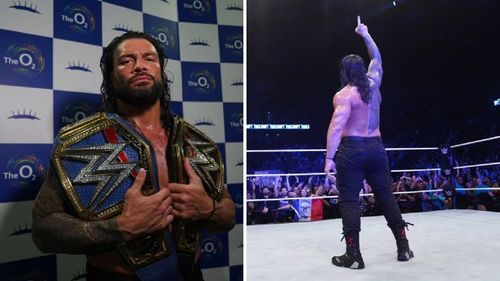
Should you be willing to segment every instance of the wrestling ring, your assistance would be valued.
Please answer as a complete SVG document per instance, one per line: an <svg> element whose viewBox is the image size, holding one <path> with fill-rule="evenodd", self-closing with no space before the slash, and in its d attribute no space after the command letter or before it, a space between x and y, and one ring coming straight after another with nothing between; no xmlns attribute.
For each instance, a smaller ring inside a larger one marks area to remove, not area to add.
<svg viewBox="0 0 500 281"><path fill-rule="evenodd" d="M450 281L465 280L498 281L500 276L494 269L500 259L500 240L497 236L500 232L500 213L467 209L448 209L444 210L402 214L405 220L414 224L407 233L415 257L407 262L397 262L396 257L396 247L394 238L383 216L361 217L360 245L366 267L363 271L337 267L331 264L331 256L344 253L345 243L340 241L342 229L342 220L338 219L293 223L248 225L246 229L246 276L248 281L301 280L371 280L375 281L416 280ZM325 153L325 149L283 149L281 150L247 150L246 153L268 153L309 152ZM289 176L324 176L324 172L316 173L303 173L247 174L247 178ZM451 167L455 170L482 167L496 167L500 162L489 162ZM436 151L442 147L414 147L412 148L386 148L387 151ZM448 146L452 149L500 139L500 135L489 138ZM424 169L393 169L391 173L441 171L441 167ZM439 192L443 192L443 189L394 192L393 194ZM283 200L283 198L267 199L247 199L246 203L264 201ZM461 191L473 192L484 188L464 188L455 189ZM293 197L285 200L306 200L312 197ZM339 196L322 196L312 198L336 198ZM488 187L487 190L500 190L498 187ZM370 192L359 196L374 196Z"/></svg>

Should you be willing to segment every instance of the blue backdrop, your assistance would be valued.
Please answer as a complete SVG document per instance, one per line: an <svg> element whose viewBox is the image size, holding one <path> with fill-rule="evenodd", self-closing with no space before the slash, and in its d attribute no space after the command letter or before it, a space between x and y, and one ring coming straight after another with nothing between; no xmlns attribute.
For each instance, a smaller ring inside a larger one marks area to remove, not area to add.
<svg viewBox="0 0 500 281"><path fill-rule="evenodd" d="M202 244L202 266L206 280L242 280L243 246L242 208L243 118L243 0L111 0L101 1L67 0L16 0L0 2L0 242L0 271L2 280L82 280L86 274L83 256L61 255L47 255L38 251L31 239L31 213L33 202L46 173L53 140L60 128L88 116L97 111L100 105L100 90L101 77L99 61L103 49L113 38L129 30L145 31L163 43L168 58L167 75L172 91L172 110L208 134L219 146L225 158L227 187L237 205L237 226L230 233L218 235L204 233Z"/></svg>

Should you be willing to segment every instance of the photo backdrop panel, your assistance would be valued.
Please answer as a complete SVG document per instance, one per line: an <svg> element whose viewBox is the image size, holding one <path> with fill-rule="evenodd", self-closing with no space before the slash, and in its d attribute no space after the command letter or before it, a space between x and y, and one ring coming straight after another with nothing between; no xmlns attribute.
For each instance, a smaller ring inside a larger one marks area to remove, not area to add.
<svg viewBox="0 0 500 281"><path fill-rule="evenodd" d="M243 103L243 69L240 63L221 63L221 79L223 98L223 102L234 102Z"/></svg>
<svg viewBox="0 0 500 281"><path fill-rule="evenodd" d="M100 57L102 54L102 47L98 46L59 39L53 39L54 49L54 54L58 54L54 58L54 83L53 87L58 90L91 93L100 93L100 89L102 77L100 66ZM70 53L66 50L72 50Z"/></svg>
<svg viewBox="0 0 500 281"><path fill-rule="evenodd" d="M217 25L189 23L179 23L179 33L181 50L180 50L182 61L202 62L220 62L219 49L219 39Z"/></svg>
<svg viewBox="0 0 500 281"><path fill-rule="evenodd" d="M46 88L51 89L53 84L52 82L53 50L52 39L50 38L11 31L3 30L0 29L0 54L2 55L0 63L0 85L10 85L31 87Z"/></svg>
<svg viewBox="0 0 500 281"><path fill-rule="evenodd" d="M223 104L218 102L183 102L183 112L185 120L192 124L210 137L214 142L219 143L224 143L225 139L224 127Z"/></svg>
<svg viewBox="0 0 500 281"><path fill-rule="evenodd" d="M217 19L218 24L223 25L243 26L243 0L217 0Z"/></svg>
<svg viewBox="0 0 500 281"><path fill-rule="evenodd" d="M242 194L242 134L240 130L243 95L243 64L231 60L238 44L232 31L241 32L243 19L242 1L189 0L149 1L135 0L131 1L111 0L98 1L72 0L25 0L19 1L1 1L0 6L0 98L0 173L0 270L8 280L17 280L22 277L37 280L79 280L85 277L85 258L80 255L47 255L40 252L31 240L31 208L46 174L54 137L62 127L89 116L100 110L100 87L102 79L99 63L103 48L114 38L130 30L144 31L159 40L165 49L168 59L166 73L171 92L171 110L210 136L217 143L226 162L226 174L227 186L237 205L237 226L232 232L219 234L203 233L202 266L206 281L242 280ZM202 46L205 42L211 46Z"/></svg>
<svg viewBox="0 0 500 281"><path fill-rule="evenodd" d="M0 203L0 216L2 224L2 228L0 228L0 256L0 263L4 263L24 259L36 257L43 255L34 244L31 237L31 232L32 218L31 211L33 207L33 201L24 201L20 202L14 202Z"/></svg>
<svg viewBox="0 0 500 281"><path fill-rule="evenodd" d="M0 28L2 29L15 31L49 37L53 36L53 1L36 0L38 1L0 1Z"/></svg>
<svg viewBox="0 0 500 281"><path fill-rule="evenodd" d="M0 127L2 131L0 135L0 143L44 143L48 144L52 143L53 139L52 126L53 128L53 105L52 101L53 91L48 89L5 86L0 84L0 95L5 102L0 103Z"/></svg>
<svg viewBox="0 0 500 281"><path fill-rule="evenodd" d="M103 2L102 5L103 21L102 25L103 41L103 46L107 46L111 41L114 38L128 31L143 31L143 15L140 11L132 10L128 8L115 5ZM106 16L111 15L113 16Z"/></svg>

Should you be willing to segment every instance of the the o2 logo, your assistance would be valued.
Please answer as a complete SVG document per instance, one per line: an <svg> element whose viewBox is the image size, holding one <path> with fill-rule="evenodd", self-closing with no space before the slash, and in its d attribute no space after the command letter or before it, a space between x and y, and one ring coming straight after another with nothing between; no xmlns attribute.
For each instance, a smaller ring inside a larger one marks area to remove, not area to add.
<svg viewBox="0 0 500 281"><path fill-rule="evenodd" d="M222 241L215 236L209 236L201 241L201 253L204 257L209 258L213 258L219 256L223 253L224 249L224 247Z"/></svg>
<svg viewBox="0 0 500 281"><path fill-rule="evenodd" d="M14 187L15 186L25 187L42 182L45 174L45 167L40 160L34 155L25 155L20 157L15 157L9 160L7 164L7 170L1 173L5 180L10 181L15 181Z"/></svg>
<svg viewBox="0 0 500 281"><path fill-rule="evenodd" d="M96 112L97 112L97 108L92 107L92 106L87 103L73 103L66 106L63 113L61 117L62 125L64 126L81 120L91 115Z"/></svg>
<svg viewBox="0 0 500 281"><path fill-rule="evenodd" d="M194 88L197 93L207 94L210 93L216 89L217 83L213 75L208 71L204 70L199 72L191 73L187 82L189 87L190 87Z"/></svg>
<svg viewBox="0 0 500 281"><path fill-rule="evenodd" d="M230 52L234 55L243 55L243 38L242 34L234 34L232 35L228 35L225 39L224 47Z"/></svg>
<svg viewBox="0 0 500 281"><path fill-rule="evenodd" d="M12 66L14 72L24 76L31 77L36 76L44 70L45 66L45 57L41 52L35 45L29 44L25 44L15 43L8 48L5 56L3 56L3 63Z"/></svg>
<svg viewBox="0 0 500 281"><path fill-rule="evenodd" d="M188 2L183 4L184 8L189 9L192 14L199 16L205 15L210 13L212 9L210 2L207 0L193 0L191 1L186 1Z"/></svg>
<svg viewBox="0 0 500 281"><path fill-rule="evenodd" d="M234 128L242 130L243 128L243 121L244 121L243 117L243 113L241 112L234 112L231 117L230 126L232 128Z"/></svg>
<svg viewBox="0 0 500 281"><path fill-rule="evenodd" d="M79 33L86 34L92 32L95 28L95 20L93 15L91 11L83 5L69 4L64 9L63 14L61 14L61 20L65 23L74 31Z"/></svg>
<svg viewBox="0 0 500 281"><path fill-rule="evenodd" d="M173 33L171 30L164 26L154 26L151 31L152 36L160 42L166 50L167 49L173 48L177 45L176 44L175 38Z"/></svg>

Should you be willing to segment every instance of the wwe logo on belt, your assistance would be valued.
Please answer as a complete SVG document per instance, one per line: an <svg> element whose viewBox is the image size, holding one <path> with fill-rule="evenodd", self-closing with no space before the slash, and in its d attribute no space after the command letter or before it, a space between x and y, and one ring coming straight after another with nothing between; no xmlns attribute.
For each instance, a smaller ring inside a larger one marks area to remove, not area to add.
<svg viewBox="0 0 500 281"><path fill-rule="evenodd" d="M447 155L448 153L448 148L447 147L444 147L440 148L441 152L443 155Z"/></svg>
<svg viewBox="0 0 500 281"><path fill-rule="evenodd" d="M63 158L84 161L88 163L78 174L72 182L79 184L98 183L88 206L94 210L98 208L123 180L129 176L137 164L133 162L123 163L112 163L126 146L126 143L118 143L116 144L108 143L100 146L92 146L80 148L66 149L62 156ZM97 198L101 198L97 202L96 201ZM114 182L110 181L114 178ZM101 194L105 192L103 196Z"/></svg>

